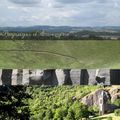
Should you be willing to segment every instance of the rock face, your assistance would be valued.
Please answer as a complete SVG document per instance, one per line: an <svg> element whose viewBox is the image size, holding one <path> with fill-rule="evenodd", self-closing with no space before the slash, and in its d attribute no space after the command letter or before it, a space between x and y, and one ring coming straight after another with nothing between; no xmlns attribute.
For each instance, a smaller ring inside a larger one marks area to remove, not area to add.
<svg viewBox="0 0 120 120"><path fill-rule="evenodd" d="M100 108L104 115L105 111L107 111L109 108L108 101L111 99L109 93L106 91L102 89L96 91L92 93L90 93L90 94L86 96L81 99L81 102L89 106L95 106L99 108Z"/></svg>
<svg viewBox="0 0 120 120"><path fill-rule="evenodd" d="M0 70L0 84L7 85L30 85L49 85L53 86L58 85L98 85L96 84L105 85L120 85L120 70L99 69L63 69L52 69L42 70L38 69L34 70L24 69L4 69Z"/></svg>
<svg viewBox="0 0 120 120"><path fill-rule="evenodd" d="M72 84L76 85L80 85L81 70L79 69L73 69L71 70L70 71L70 76Z"/></svg>
<svg viewBox="0 0 120 120"><path fill-rule="evenodd" d="M111 84L118 85L119 84L120 86L120 69L118 70L119 69L115 70L110 70L110 72Z"/></svg>
<svg viewBox="0 0 120 120"><path fill-rule="evenodd" d="M112 89L109 91L109 92L111 96L111 100L113 103L116 99L120 99L120 87L116 87Z"/></svg>
<svg viewBox="0 0 120 120"><path fill-rule="evenodd" d="M98 84L104 84L102 85L106 84L104 85L110 85L110 70L106 69L101 70L97 69L96 72L96 80Z"/></svg>
<svg viewBox="0 0 120 120"><path fill-rule="evenodd" d="M42 70L37 69L35 70L30 70L29 73L30 74L29 77L29 84L36 85L41 85L42 84L44 71Z"/></svg>
<svg viewBox="0 0 120 120"><path fill-rule="evenodd" d="M1 78L3 86L4 85L10 85L12 82L12 69L4 69L3 68Z"/></svg>
<svg viewBox="0 0 120 120"><path fill-rule="evenodd" d="M119 107L113 104L112 104L116 99L120 99L120 86L113 86L109 88L111 89L109 90L108 88L107 90L103 89L96 90L96 91L91 93L87 95L81 99L80 98L80 102L81 102L89 106L97 106L99 108L100 112L101 115L105 113L106 112L110 112L115 111L113 110L119 108ZM110 103L111 100L111 105Z"/></svg>

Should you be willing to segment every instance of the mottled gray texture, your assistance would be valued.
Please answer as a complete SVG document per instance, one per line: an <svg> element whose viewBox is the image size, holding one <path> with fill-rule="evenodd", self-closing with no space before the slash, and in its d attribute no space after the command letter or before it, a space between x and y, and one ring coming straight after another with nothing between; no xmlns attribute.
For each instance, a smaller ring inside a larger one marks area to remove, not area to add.
<svg viewBox="0 0 120 120"><path fill-rule="evenodd" d="M72 84L76 85L80 85L80 81L81 71L80 69L71 69L70 73L70 77L72 82Z"/></svg>
<svg viewBox="0 0 120 120"><path fill-rule="evenodd" d="M53 86L60 85L99 85L97 84L104 85L115 85L118 83L119 86L120 84L120 70L101 69L55 69L48 69L44 70L38 69L33 70L27 69L2 69L4 70L0 70L0 84L9 85L30 85L49 85Z"/></svg>

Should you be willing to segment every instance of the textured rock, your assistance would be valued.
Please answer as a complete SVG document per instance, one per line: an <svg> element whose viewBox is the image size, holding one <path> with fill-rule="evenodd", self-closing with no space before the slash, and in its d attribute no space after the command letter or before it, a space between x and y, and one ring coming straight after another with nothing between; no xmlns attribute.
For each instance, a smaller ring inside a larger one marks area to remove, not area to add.
<svg viewBox="0 0 120 120"><path fill-rule="evenodd" d="M110 97L108 92L102 89L101 89L99 90L98 90L84 97L83 97L81 101L86 104L90 106L98 106L99 104L99 99L101 95L102 91L104 94L104 99L106 103L108 99L109 101L110 99Z"/></svg>
<svg viewBox="0 0 120 120"><path fill-rule="evenodd" d="M103 107L101 111L103 112L103 113L109 109L108 101L110 100L110 96L108 92L102 89L98 89L100 90L96 90L95 92L91 93L88 95L82 98L80 101L85 104L89 106L98 106L96 107L101 108L101 105ZM102 103L104 104L101 104Z"/></svg>
<svg viewBox="0 0 120 120"><path fill-rule="evenodd" d="M61 85L63 85L64 84L66 75L65 75L63 70L61 69L57 69L55 70L57 81L58 79L58 84Z"/></svg>
<svg viewBox="0 0 120 120"><path fill-rule="evenodd" d="M114 69L110 70L110 81L112 85L120 85L120 69L118 70L119 69L115 70L117 69L112 70Z"/></svg>
<svg viewBox="0 0 120 120"><path fill-rule="evenodd" d="M98 84L106 85L110 85L110 70L108 69L97 69L96 72L96 80Z"/></svg>
<svg viewBox="0 0 120 120"><path fill-rule="evenodd" d="M56 70L52 69L50 70L44 70L43 80L42 84L45 85L50 85L55 86L53 85L58 85L58 81L56 76L55 71Z"/></svg>
<svg viewBox="0 0 120 120"><path fill-rule="evenodd" d="M120 93L117 93L111 97L111 101L113 102L117 99L120 99Z"/></svg>
<svg viewBox="0 0 120 120"><path fill-rule="evenodd" d="M0 70L0 84L7 85L29 85L27 84L34 85L52 85L50 86L59 85L98 85L96 84L105 85L116 85L116 84L120 85L120 81L119 76L120 78L120 74L119 70L100 69L64 69L52 69L42 70L38 69L34 70L24 69L2 69L4 70Z"/></svg>
<svg viewBox="0 0 120 120"><path fill-rule="evenodd" d="M65 78L64 85L72 85L72 81L70 77L70 69L66 69L64 70Z"/></svg>
<svg viewBox="0 0 120 120"><path fill-rule="evenodd" d="M87 69L82 69L81 72L80 81L80 85L88 85L89 81L89 75Z"/></svg>
<svg viewBox="0 0 120 120"><path fill-rule="evenodd" d="M87 69L89 78L89 83L87 84L92 85L96 85L97 84L96 77L96 69L89 69L88 71Z"/></svg>
<svg viewBox="0 0 120 120"><path fill-rule="evenodd" d="M32 85L41 85L43 80L43 78L44 70L41 70L38 69L34 70L30 70L29 73L30 73L29 78L29 84Z"/></svg>
<svg viewBox="0 0 120 120"><path fill-rule="evenodd" d="M1 80L2 73L2 69L0 69L0 85L2 85L2 78Z"/></svg>
<svg viewBox="0 0 120 120"><path fill-rule="evenodd" d="M81 71L80 69L71 69L70 72L70 77L73 85L80 85L80 81Z"/></svg>
<svg viewBox="0 0 120 120"><path fill-rule="evenodd" d="M115 87L111 89L110 90L109 92L111 96L111 101L113 102L117 99L119 98L120 100L120 87Z"/></svg>
<svg viewBox="0 0 120 120"><path fill-rule="evenodd" d="M17 69L13 69L12 74L12 85L17 85L17 76L18 70Z"/></svg>
<svg viewBox="0 0 120 120"><path fill-rule="evenodd" d="M5 85L11 85L12 81L11 77L12 79L12 69L4 69L3 68L1 77L2 81L2 84Z"/></svg>
<svg viewBox="0 0 120 120"><path fill-rule="evenodd" d="M29 83L29 69L23 69L23 75L22 84L24 85L28 85Z"/></svg>
<svg viewBox="0 0 120 120"><path fill-rule="evenodd" d="M22 69L18 69L17 78L17 83L18 85L22 85L23 74L23 70Z"/></svg>

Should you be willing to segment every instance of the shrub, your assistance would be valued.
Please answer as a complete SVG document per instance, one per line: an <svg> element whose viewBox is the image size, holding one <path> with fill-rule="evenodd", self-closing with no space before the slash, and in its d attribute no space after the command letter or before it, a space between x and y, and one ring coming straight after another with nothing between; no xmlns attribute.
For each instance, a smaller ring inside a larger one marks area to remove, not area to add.
<svg viewBox="0 0 120 120"><path fill-rule="evenodd" d="M74 112L70 107L68 110L68 113L65 120L75 120L75 116Z"/></svg>
<svg viewBox="0 0 120 120"><path fill-rule="evenodd" d="M99 114L99 108L96 106L92 106L88 108L91 115L96 116L100 115Z"/></svg>
<svg viewBox="0 0 120 120"><path fill-rule="evenodd" d="M45 115L44 120L49 120L53 119L53 114L51 110L50 109L46 111Z"/></svg>
<svg viewBox="0 0 120 120"><path fill-rule="evenodd" d="M120 116L120 109L118 109L114 111L115 116Z"/></svg>
<svg viewBox="0 0 120 120"><path fill-rule="evenodd" d="M120 106L120 99L116 99L113 104L118 105L116 106Z"/></svg>
<svg viewBox="0 0 120 120"><path fill-rule="evenodd" d="M62 106L63 107L58 107L60 108L56 109L54 117L54 119L60 119L60 120L64 118L65 116L66 118L67 113L67 109L66 108Z"/></svg>
<svg viewBox="0 0 120 120"><path fill-rule="evenodd" d="M107 120L112 120L112 117L108 117Z"/></svg>
<svg viewBox="0 0 120 120"><path fill-rule="evenodd" d="M85 86L58 86L54 87L36 86L29 86L31 87L27 87L27 92L32 95L33 99L28 99L28 102L30 109L31 114L30 119L33 120L37 120L41 119L46 120L66 120L74 120L83 118L87 118L89 115L89 111L87 106L80 103L80 102L77 98L80 98L86 94L88 94L89 91L93 91L98 88L97 86L93 87L92 85L91 87ZM76 100L73 100L72 97L77 95L77 97Z"/></svg>
<svg viewBox="0 0 120 120"><path fill-rule="evenodd" d="M83 104L78 101L75 101L73 105L72 106L72 111L73 109L75 119L78 120L84 118L88 118L89 116L89 111L87 106Z"/></svg>

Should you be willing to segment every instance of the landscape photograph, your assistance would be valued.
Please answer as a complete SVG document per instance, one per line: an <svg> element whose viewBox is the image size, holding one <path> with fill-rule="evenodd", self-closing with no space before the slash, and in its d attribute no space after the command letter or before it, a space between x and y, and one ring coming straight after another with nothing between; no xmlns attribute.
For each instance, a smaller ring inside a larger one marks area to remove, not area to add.
<svg viewBox="0 0 120 120"><path fill-rule="evenodd" d="M0 3L0 120L120 120L120 12L120 0L1 0Z"/></svg>

